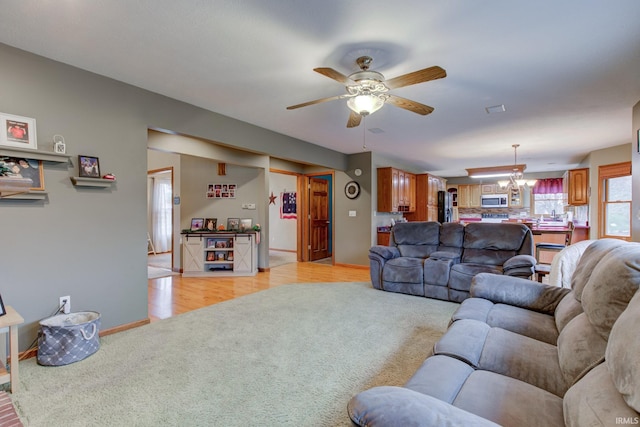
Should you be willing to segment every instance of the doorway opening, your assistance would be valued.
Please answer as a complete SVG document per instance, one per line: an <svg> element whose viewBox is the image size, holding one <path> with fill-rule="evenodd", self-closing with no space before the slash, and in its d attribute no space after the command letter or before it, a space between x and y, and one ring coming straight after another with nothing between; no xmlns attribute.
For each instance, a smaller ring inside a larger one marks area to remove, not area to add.
<svg viewBox="0 0 640 427"><path fill-rule="evenodd" d="M173 250L173 168L170 167L148 171L147 194L147 202L148 228L147 233L148 255L148 268L149 278L163 277L172 274L174 262Z"/></svg>

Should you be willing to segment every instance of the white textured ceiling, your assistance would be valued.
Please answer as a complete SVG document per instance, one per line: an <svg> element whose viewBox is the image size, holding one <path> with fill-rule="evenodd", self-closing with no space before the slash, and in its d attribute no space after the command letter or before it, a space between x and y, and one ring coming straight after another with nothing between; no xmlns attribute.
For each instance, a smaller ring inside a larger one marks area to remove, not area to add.
<svg viewBox="0 0 640 427"><path fill-rule="evenodd" d="M365 119L366 128L383 129L383 133L366 132L366 144L370 150L413 163L420 169L446 176L463 176L466 168L514 163L512 144L519 143L518 162L527 164L527 172L557 171L573 167L591 151L632 142L631 107L640 100L640 0L564 0L560 1L500 0L400 0L396 1L312 0L101 0L3 0L0 4L0 42L175 98L231 117L345 153L361 152L365 128L345 128L349 112L345 101L334 101L289 111L288 105L345 93L340 84L311 70L316 67L331 67L345 74L355 71L354 59L364 53L374 57L372 68L390 78L437 64L447 71L447 78L393 90L394 94L435 107L433 114L422 116L388 105ZM488 115L484 107L505 104L507 112Z"/></svg>

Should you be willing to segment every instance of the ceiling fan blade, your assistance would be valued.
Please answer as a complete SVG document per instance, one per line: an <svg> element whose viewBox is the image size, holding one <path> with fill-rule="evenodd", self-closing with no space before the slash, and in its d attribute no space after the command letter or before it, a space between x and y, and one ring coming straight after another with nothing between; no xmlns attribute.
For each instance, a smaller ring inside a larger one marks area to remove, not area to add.
<svg viewBox="0 0 640 427"><path fill-rule="evenodd" d="M308 106L334 100L336 100L341 99L349 95L336 95L338 96L334 96L315 100L299 104L286 107L286 109L290 110Z"/></svg>
<svg viewBox="0 0 640 427"><path fill-rule="evenodd" d="M414 101L393 95L389 95L389 96L386 102L393 105L413 112L418 114L425 115L429 114L434 111L434 108Z"/></svg>
<svg viewBox="0 0 640 427"><path fill-rule="evenodd" d="M361 122L362 116L359 114L351 110L347 125L347 128L351 128L359 126Z"/></svg>
<svg viewBox="0 0 640 427"><path fill-rule="evenodd" d="M383 83L390 89L393 89L411 85L428 81L446 77L446 71L438 66L431 67L403 75L387 80Z"/></svg>
<svg viewBox="0 0 640 427"><path fill-rule="evenodd" d="M353 81L343 74L331 68L322 67L320 68L314 68L314 71L339 82L345 84L353 84Z"/></svg>

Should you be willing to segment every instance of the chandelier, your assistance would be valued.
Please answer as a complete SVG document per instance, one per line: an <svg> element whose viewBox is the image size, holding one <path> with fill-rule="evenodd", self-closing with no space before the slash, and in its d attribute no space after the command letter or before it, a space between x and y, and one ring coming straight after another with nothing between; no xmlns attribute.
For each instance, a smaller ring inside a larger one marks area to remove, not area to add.
<svg viewBox="0 0 640 427"><path fill-rule="evenodd" d="M517 165L517 148L521 145L517 144L513 144L512 146L514 149L514 167L512 171L509 175L507 180L499 180L498 184L502 189L513 188L517 188L526 186L531 187L535 184L537 180L528 180L524 179L523 171L525 167L518 167L524 165Z"/></svg>

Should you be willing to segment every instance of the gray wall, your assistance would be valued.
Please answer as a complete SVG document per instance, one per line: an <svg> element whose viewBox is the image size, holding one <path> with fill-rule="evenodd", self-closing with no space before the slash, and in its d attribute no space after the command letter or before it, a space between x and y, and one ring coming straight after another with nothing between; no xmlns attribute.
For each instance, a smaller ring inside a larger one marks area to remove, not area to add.
<svg viewBox="0 0 640 427"><path fill-rule="evenodd" d="M20 329L20 348L24 351L36 335L39 320L50 315L57 308L58 296L71 295L72 311L95 310L101 312L103 329L147 319L146 231L147 227L146 202L147 140L148 128L164 129L258 152L268 151L279 157L345 171L348 160L345 155L235 120L159 95L0 44L0 111L37 119L38 149L51 152L53 134L64 135L73 166L46 164L45 169L46 202L0 200L0 214L4 241L0 248L3 271L0 293L4 301L20 312L26 321ZM83 189L73 187L69 179L75 173L77 154L98 156L103 173L113 172L118 180L112 189Z"/></svg>

